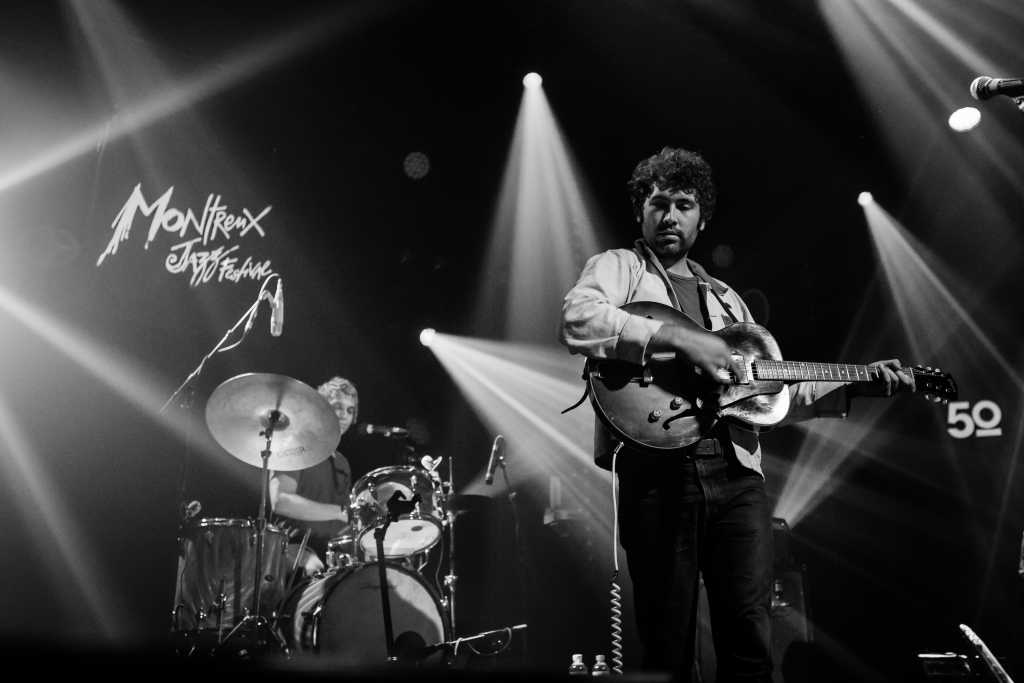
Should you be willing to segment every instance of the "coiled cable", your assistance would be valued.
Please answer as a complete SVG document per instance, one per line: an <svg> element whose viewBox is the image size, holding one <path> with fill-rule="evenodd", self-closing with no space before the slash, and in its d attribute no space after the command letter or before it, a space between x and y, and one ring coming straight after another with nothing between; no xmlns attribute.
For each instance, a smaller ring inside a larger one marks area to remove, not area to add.
<svg viewBox="0 0 1024 683"><path fill-rule="evenodd" d="M612 454L612 492L613 514L613 536L612 541L614 570L610 583L610 618L611 670L616 674L623 674L622 600L621 595L621 588L617 581L619 574L619 564L618 560L619 538L618 494L617 479L617 457L623 445L621 440L616 446Z"/></svg>

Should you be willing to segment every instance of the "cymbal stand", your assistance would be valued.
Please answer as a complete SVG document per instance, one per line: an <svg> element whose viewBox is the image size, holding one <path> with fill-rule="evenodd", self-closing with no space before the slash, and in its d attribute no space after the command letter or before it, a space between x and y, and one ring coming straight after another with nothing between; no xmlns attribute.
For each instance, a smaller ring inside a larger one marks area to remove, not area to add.
<svg viewBox="0 0 1024 683"><path fill-rule="evenodd" d="M386 644L387 662L392 663L398 661L395 650L395 644L386 569L386 562L384 550L384 541L387 530L392 522L397 521L401 515L410 513L422 499L418 493L413 496L411 500L406 501L402 492L396 490L387 502L387 515L383 524L374 529L374 535L376 547L378 572L382 610Z"/></svg>
<svg viewBox="0 0 1024 683"><path fill-rule="evenodd" d="M449 456L448 465L448 481L442 483L442 487L445 504L445 513L447 536L447 557L448 571L443 580L446 597L446 605L451 633L456 633L455 598L457 578L455 567L456 553L455 530L456 515L448 507L448 499L453 487L453 458Z"/></svg>
<svg viewBox="0 0 1024 683"><path fill-rule="evenodd" d="M262 461L261 472L261 492L260 503L256 521L256 544L253 583L254 592L252 600L252 611L248 614L231 630L218 647L218 649L231 640L233 636L252 623L255 636L254 643L260 644L259 635L261 630L267 631L286 656L290 654L286 643L261 613L262 602L261 589L263 574L264 539L267 522L267 510L269 494L269 470L268 463L272 452L271 448L273 432L280 422L288 422L278 410L271 410L267 417L267 427L259 434L267 439L265 447L260 453Z"/></svg>

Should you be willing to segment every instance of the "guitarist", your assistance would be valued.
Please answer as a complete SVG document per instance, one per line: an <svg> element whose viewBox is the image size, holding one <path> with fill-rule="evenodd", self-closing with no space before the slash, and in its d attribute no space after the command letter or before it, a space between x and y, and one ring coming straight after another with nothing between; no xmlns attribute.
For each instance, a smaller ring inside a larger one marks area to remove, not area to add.
<svg viewBox="0 0 1024 683"><path fill-rule="evenodd" d="M721 423L706 438L670 454L654 456L623 446L615 460L619 477L621 542L628 559L645 668L672 672L676 680L689 681L695 674L698 590L701 573L707 590L720 681L770 681L770 575L772 564L771 508L766 495L757 434ZM666 148L637 165L627 186L642 236L631 249L610 250L589 258L577 282L564 299L560 339L571 351L596 359L620 359L641 365L652 353L671 351L713 379L730 364L730 349L720 337L703 331L627 313L619 308L630 301L652 301L675 307L704 329L715 330L738 321L753 322L748 308L736 292L686 256L713 216L716 198L710 165L698 154L682 149ZM822 416L845 417L855 386L858 394L891 396L898 390L913 390L913 376L902 371L899 360L873 362L881 377L877 383L847 386L840 382L804 382L792 384L789 420ZM598 420L595 427L595 458L598 466L611 470L611 454L617 441Z"/></svg>

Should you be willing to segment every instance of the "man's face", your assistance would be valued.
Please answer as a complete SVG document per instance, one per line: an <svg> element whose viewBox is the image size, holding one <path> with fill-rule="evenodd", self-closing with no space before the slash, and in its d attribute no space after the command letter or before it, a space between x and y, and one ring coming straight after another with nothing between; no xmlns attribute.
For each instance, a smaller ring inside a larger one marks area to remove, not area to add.
<svg viewBox="0 0 1024 683"><path fill-rule="evenodd" d="M700 207L695 193L682 190L663 190L656 185L644 203L641 222L643 239L663 264L671 265L685 256L693 245L703 225Z"/></svg>
<svg viewBox="0 0 1024 683"><path fill-rule="evenodd" d="M335 398L329 401L330 405L338 420L341 431L343 435L351 426L355 418L357 406L357 402L353 397L342 394Z"/></svg>

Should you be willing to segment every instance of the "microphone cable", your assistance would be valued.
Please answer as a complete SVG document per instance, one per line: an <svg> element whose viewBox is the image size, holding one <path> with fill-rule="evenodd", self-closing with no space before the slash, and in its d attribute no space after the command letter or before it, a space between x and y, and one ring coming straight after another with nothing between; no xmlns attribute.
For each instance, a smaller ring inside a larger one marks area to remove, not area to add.
<svg viewBox="0 0 1024 683"><path fill-rule="evenodd" d="M617 457L624 444L621 440L612 451L612 479L613 535L613 563L614 569L610 583L610 633L611 655L611 668L614 673L619 675L623 674L623 655L622 604L621 587L618 582L618 577L620 572L618 558L619 550L619 526L618 503L617 470Z"/></svg>

